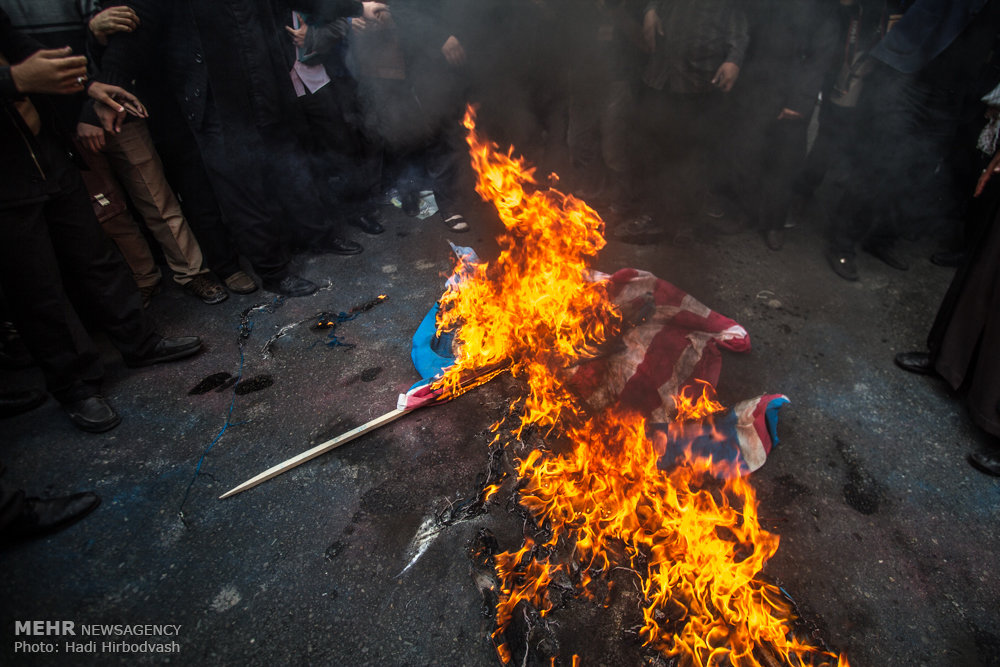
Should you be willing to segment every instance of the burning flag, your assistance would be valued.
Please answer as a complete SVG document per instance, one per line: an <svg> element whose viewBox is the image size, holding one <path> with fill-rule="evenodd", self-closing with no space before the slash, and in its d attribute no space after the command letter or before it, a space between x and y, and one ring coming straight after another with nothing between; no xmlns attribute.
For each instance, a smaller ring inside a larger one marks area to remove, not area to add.
<svg viewBox="0 0 1000 667"><path fill-rule="evenodd" d="M715 312L675 286L644 271L624 268L611 276L593 272L588 278L606 285L611 302L623 315L615 340L605 341L600 351L564 369L563 380L590 413L610 409L640 413L650 421L650 428L668 436L661 446L664 465L677 458L679 451L692 446L701 455L735 463L724 472L748 473L761 467L777 440L777 410L789 400L781 395L767 395L741 402L721 416L692 423L677 415L679 397L698 387L717 384L721 369L721 349L737 352L750 351L749 333L735 321ZM438 332L439 304L435 304L423 319L412 339L411 358L423 379L399 397L397 408L410 410L455 398L455 389L447 391L439 385L445 371L456 362L451 348L457 332ZM471 248L452 245L458 267L447 283L448 290L459 290L480 260ZM489 368L466 369L458 386L463 392L484 382L508 368L508 363L497 363ZM674 423L686 425L684 429L667 428Z"/></svg>
<svg viewBox="0 0 1000 667"><path fill-rule="evenodd" d="M586 203L555 190L539 188L531 169L509 149L505 154L477 134L471 108L464 119L480 196L493 203L507 231L499 238L501 253L495 262L467 262L430 317L437 323L432 337L424 327L423 340L447 365L428 382L401 397L401 404L417 405L450 398L506 369L524 383L526 392L494 428L498 441L544 440L516 461L516 501L529 518L523 543L517 549L485 554L496 575L496 629L491 637L504 664L514 659L505 635L518 608L542 624L567 590L580 599L605 600L615 569L633 572L642 597L642 644L685 665L846 664L845 659L795 635L793 607L781 590L758 576L778 545L778 537L759 527L756 495L742 473L761 465L773 440L775 412L787 399L773 394L743 403L726 412L709 394L720 368L719 348L748 351L747 331L661 280L631 269L606 277L590 271L589 260L604 246L603 221ZM451 344L432 347L447 336Z"/></svg>

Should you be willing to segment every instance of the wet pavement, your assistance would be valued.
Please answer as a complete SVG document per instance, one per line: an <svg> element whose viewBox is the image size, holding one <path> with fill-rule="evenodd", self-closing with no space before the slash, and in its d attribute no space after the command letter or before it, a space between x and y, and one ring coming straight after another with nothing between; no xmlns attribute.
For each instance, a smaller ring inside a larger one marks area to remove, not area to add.
<svg viewBox="0 0 1000 667"><path fill-rule="evenodd" d="M471 573L468 549L481 528L490 528L504 547L516 546L522 520L498 502L483 515L442 527L436 515L475 496L489 464L489 427L506 409L515 387L503 377L448 404L421 410L236 497L218 501L218 495L278 462L393 409L397 395L418 378L409 359L410 335L440 292L451 263L448 239L491 253L493 224L477 215L471 234L451 234L436 216L421 222L387 208L387 233L365 239L363 255L297 257L300 273L328 286L311 297L281 301L263 291L206 307L169 284L149 309L163 334L201 334L206 350L189 361L129 371L109 343L101 339L108 375L105 392L124 418L120 428L94 436L75 431L52 400L29 414L0 422L0 458L7 466L6 480L43 496L92 489L105 501L91 517L62 533L0 552L0 664L146 664L498 665L489 636L493 626ZM762 393L783 392L793 401L781 412L780 444L754 477L763 525L781 536L781 546L765 572L784 586L821 639L859 665L967 666L1000 664L1000 614L997 610L1000 484L966 464L966 453L993 446L968 420L961 402L938 380L906 374L893 366L894 353L920 348L952 272L929 264L930 242L906 245L911 271L897 272L865 254L859 257L862 281L848 284L826 268L818 223L790 231L784 250L772 253L753 232L699 241L687 248L610 242L596 263L604 271L636 266L671 281L749 330L754 348L748 355L724 354L719 396L727 404ZM630 633L637 612L625 594L610 610L581 599L553 612L563 665L576 653L585 665L638 665L649 655ZM81 625L179 625L176 636L81 636ZM16 636L17 620L72 620L78 635ZM369 302L381 293L386 300L335 328L338 345L312 321ZM178 643L174 654L103 653L103 641ZM11 389L41 385L37 370L4 374ZM57 654L13 652L24 641L51 644ZM66 640L96 641L95 651L67 654ZM249 336L239 345L241 314L257 305L247 318Z"/></svg>

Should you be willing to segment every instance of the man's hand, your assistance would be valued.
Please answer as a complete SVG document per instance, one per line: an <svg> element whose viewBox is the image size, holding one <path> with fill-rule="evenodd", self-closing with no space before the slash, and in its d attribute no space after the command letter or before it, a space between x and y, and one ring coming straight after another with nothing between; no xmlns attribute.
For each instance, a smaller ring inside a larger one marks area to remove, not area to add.
<svg viewBox="0 0 1000 667"><path fill-rule="evenodd" d="M995 174L1000 173L1000 151L998 151L988 165L983 171L978 181L974 192L974 196L977 197L981 195L990 179Z"/></svg>
<svg viewBox="0 0 1000 667"><path fill-rule="evenodd" d="M92 18L88 25L90 31L102 45L106 45L109 36L117 32L132 32L139 26L139 18L132 8L124 6L114 6L101 11Z"/></svg>
<svg viewBox="0 0 1000 667"><path fill-rule="evenodd" d="M95 101L94 107L104 129L110 132L119 133L126 113L137 117L146 118L148 114L141 102L133 95L120 87L94 81L88 89L88 93Z"/></svg>
<svg viewBox="0 0 1000 667"><path fill-rule="evenodd" d="M802 119L804 115L800 113L787 107L782 109L777 117L777 120L789 120Z"/></svg>
<svg viewBox="0 0 1000 667"><path fill-rule="evenodd" d="M100 152L105 145L105 132L103 128L86 123L80 122L77 126L77 138L84 147L93 152Z"/></svg>
<svg viewBox="0 0 1000 667"><path fill-rule="evenodd" d="M457 38L452 35L445 42L441 48L441 52L449 64L453 66L459 66L465 63L466 59L466 54L463 47Z"/></svg>
<svg viewBox="0 0 1000 667"><path fill-rule="evenodd" d="M644 17L642 29L642 42L644 49L647 53L653 53L656 48L656 41L658 36L663 36L664 32L662 22L655 9L651 9L646 12Z"/></svg>
<svg viewBox="0 0 1000 667"><path fill-rule="evenodd" d="M739 75L740 69L736 64L729 62L724 62L718 69L711 82L714 85L723 92L727 93L731 91Z"/></svg>
<svg viewBox="0 0 1000 667"><path fill-rule="evenodd" d="M363 8L363 18L372 21L377 21L381 19L383 15L389 12L388 6L384 2L366 1L362 2Z"/></svg>
<svg viewBox="0 0 1000 667"><path fill-rule="evenodd" d="M308 26L302 19L301 15L298 15L300 27L296 29L289 26L285 27L291 38L294 45L298 48L303 48L308 30Z"/></svg>
<svg viewBox="0 0 1000 667"><path fill-rule="evenodd" d="M73 56L69 46L58 49L41 49L25 60L10 67L11 76L17 90L22 93L61 94L70 94L82 91L86 80L86 56Z"/></svg>

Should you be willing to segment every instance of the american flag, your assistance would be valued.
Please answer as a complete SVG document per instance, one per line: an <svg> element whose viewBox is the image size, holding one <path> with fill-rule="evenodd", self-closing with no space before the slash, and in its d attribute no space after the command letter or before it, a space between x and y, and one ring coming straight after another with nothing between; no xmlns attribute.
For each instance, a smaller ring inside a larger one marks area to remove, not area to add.
<svg viewBox="0 0 1000 667"><path fill-rule="evenodd" d="M648 272L635 269L622 269L611 275L594 273L594 280L606 281L609 295L622 312L625 325L616 339L605 344L600 354L567 369L567 384L591 411L614 409L638 412L647 418L651 429L665 431L676 410L673 397L699 381L717 385L722 367L722 350L741 353L750 351L749 333L735 321L712 310L686 292ZM664 465L677 458L680 447L692 446L698 453L737 463L740 472L750 472L762 466L776 441L777 410L789 400L780 394L769 394L742 401L725 412L670 430L676 441L668 443ZM437 311L436 304L423 320L413 339L412 358L424 378L399 397L397 408L411 410L454 398L432 387L434 377L452 362L446 341L439 340L434 328Z"/></svg>

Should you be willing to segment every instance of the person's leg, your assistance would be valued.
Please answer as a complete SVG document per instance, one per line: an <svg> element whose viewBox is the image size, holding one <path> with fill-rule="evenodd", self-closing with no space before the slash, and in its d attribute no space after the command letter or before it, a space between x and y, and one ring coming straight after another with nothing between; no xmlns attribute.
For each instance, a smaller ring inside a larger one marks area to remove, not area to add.
<svg viewBox="0 0 1000 667"><path fill-rule="evenodd" d="M103 374L99 351L86 331L63 288L63 280L45 216L45 204L39 203L2 211L4 224L0 226L0 282L13 318L24 343L43 372L48 390L60 402L65 404L98 394Z"/></svg>
<svg viewBox="0 0 1000 667"><path fill-rule="evenodd" d="M606 101L605 96L606 90L585 80L575 78L572 83L569 101L566 139L575 173L571 186L585 199L594 196L601 189L603 174L601 166L601 117L602 107Z"/></svg>
<svg viewBox="0 0 1000 667"><path fill-rule="evenodd" d="M634 132L634 98L631 86L626 80L609 81L607 95L601 113L600 125L601 129L601 151L604 163L611 175L612 181L609 196L613 203L630 202L632 195L630 185L632 178L632 153L631 138Z"/></svg>
<svg viewBox="0 0 1000 667"><path fill-rule="evenodd" d="M713 219L710 223L717 231L731 233L743 228L747 220L733 213L731 203L725 198L726 176L733 170L730 149L734 141L743 140L752 141L755 137L734 137L730 129L734 124L735 111L731 95L719 91L685 96L689 114L684 122L688 127L687 168L683 177L687 179L689 184L686 190L695 195L699 214L704 214ZM748 152L760 154L759 150L752 148ZM763 123L757 123L758 128L763 128ZM720 218L729 218L725 222Z"/></svg>
<svg viewBox="0 0 1000 667"><path fill-rule="evenodd" d="M340 209L340 216L346 224L355 226L370 234L377 234L384 231L378 219L376 197L378 193L380 177L380 158L376 146L365 137L362 116L357 98L357 88L353 81L342 78L336 78L314 93L301 96L297 99L308 123L310 144L308 153L314 174L326 185L324 199L332 206Z"/></svg>
<svg viewBox="0 0 1000 667"><path fill-rule="evenodd" d="M128 208L124 206L121 212L102 221L101 225L104 231L118 247L129 266L134 280L139 288L152 292L160 284L161 274L147 241L139 225ZM84 157L89 168L95 175L95 180L101 183L101 187L110 190L106 194L113 201L126 203L126 196L113 172L107 156L104 152L95 153L87 152ZM98 194L92 191L91 195Z"/></svg>
<svg viewBox="0 0 1000 667"><path fill-rule="evenodd" d="M279 281L288 275L288 257L278 230L278 226L266 197L261 167L254 159L251 148L254 142L260 142L255 132L249 129L240 137L226 138L213 105L208 104L204 124L195 134L204 164L223 214L232 227L238 252L250 262L254 270L262 279Z"/></svg>
<svg viewBox="0 0 1000 667"><path fill-rule="evenodd" d="M261 158L260 136L255 128L228 125L224 128L218 112L210 98L206 107L206 113L201 126L193 129L204 163L223 213L232 226L238 252L249 261L262 280L264 288L291 297L306 296L315 292L317 287L314 283L291 273L288 268L289 260L275 215L277 208L270 205L265 187Z"/></svg>
<svg viewBox="0 0 1000 667"><path fill-rule="evenodd" d="M773 166L768 156L775 148L776 121L770 111L762 109L752 90L746 96L738 99L731 129L732 140L726 151L726 159L716 165L717 194L725 196L725 206L720 208L731 217L745 219L750 226L763 231L769 227L764 205L766 201L768 182L773 176L769 171Z"/></svg>
<svg viewBox="0 0 1000 667"><path fill-rule="evenodd" d="M346 254L355 254L362 251L361 246L342 237L341 232L345 220L343 207L338 203L329 199L308 158L298 139L287 125L279 123L261 128L262 141L257 159L262 166L266 179L267 191L273 195L287 215L285 230L293 247Z"/></svg>
<svg viewBox="0 0 1000 667"><path fill-rule="evenodd" d="M71 296L83 315L105 331L126 359L148 355L161 340L144 313L140 293L133 281L121 256L99 226L78 173L69 165L63 176L63 191L44 206L44 215L58 267L65 283L72 288Z"/></svg>
<svg viewBox="0 0 1000 667"><path fill-rule="evenodd" d="M768 140L764 160L760 224L763 229L782 229L786 218L796 176L801 170L806 154L808 119L793 119L773 120L770 124L767 133Z"/></svg>
<svg viewBox="0 0 1000 667"><path fill-rule="evenodd" d="M431 179L440 217L451 231L458 232L468 231L470 227L464 218L463 211L467 204L465 197L466 192L471 190L470 168L464 154L458 147L460 143L455 136L460 130L446 130L442 135L426 153L427 160L426 164L428 173Z"/></svg>
<svg viewBox="0 0 1000 667"><path fill-rule="evenodd" d="M162 163L155 149L146 124L140 120L124 123L120 134L109 134L105 153L136 208L142 216L148 228L161 247L168 265L174 273L174 280L179 284L184 285L191 281L194 277L209 272L203 265L202 251L184 216L179 203L165 177Z"/></svg>
<svg viewBox="0 0 1000 667"><path fill-rule="evenodd" d="M207 267L223 279L240 271L239 259L232 236L223 218L220 207L194 138L185 127L155 145L164 167L165 176L177 195L184 215L199 242Z"/></svg>
<svg viewBox="0 0 1000 667"><path fill-rule="evenodd" d="M849 138L845 144L841 180L843 189L831 221L827 258L836 273L849 280L856 280L855 251L860 243L877 243L883 251L890 252L896 236L888 215L893 198L901 195L900 185L905 167L905 156L910 154L908 137L899 142L901 129L907 126L910 107L905 90L912 78L885 67L878 67L867 76L857 109L853 112Z"/></svg>
<svg viewBox="0 0 1000 667"><path fill-rule="evenodd" d="M905 227L914 221L899 215L909 207L908 200L923 196L919 191L929 189L933 178L937 138L932 130L936 122L925 123L934 92L933 88L922 82L915 76L902 74L886 65L875 69L866 81L859 104L859 116L864 128L857 138L864 146L864 160L856 172L858 177L854 182L855 195L870 213L869 232L863 243L865 249L896 268L905 268L905 264L894 255L894 248Z"/></svg>

